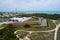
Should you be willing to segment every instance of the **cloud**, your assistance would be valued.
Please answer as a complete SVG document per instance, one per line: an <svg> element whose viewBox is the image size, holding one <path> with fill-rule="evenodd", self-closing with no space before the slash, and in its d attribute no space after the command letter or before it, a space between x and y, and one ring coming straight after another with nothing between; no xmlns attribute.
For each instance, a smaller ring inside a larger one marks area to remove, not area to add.
<svg viewBox="0 0 60 40"><path fill-rule="evenodd" d="M60 5L59 7L60 3L60 0L0 0L0 8L4 9L3 8L10 10L11 9L17 8L19 10L36 10L34 11L39 10L43 10L41 11L48 10L46 11L50 10L48 11L53 10L60 10Z"/></svg>

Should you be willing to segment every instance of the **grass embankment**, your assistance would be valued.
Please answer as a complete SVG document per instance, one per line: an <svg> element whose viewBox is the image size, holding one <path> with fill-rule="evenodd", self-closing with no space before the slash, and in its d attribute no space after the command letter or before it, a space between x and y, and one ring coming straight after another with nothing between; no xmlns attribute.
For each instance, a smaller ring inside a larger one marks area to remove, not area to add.
<svg viewBox="0 0 60 40"><path fill-rule="evenodd" d="M40 25L30 25L26 28L41 28L43 27ZM17 28L25 28L24 26L26 25L13 25ZM29 26L30 26L31 27L29 27Z"/></svg>

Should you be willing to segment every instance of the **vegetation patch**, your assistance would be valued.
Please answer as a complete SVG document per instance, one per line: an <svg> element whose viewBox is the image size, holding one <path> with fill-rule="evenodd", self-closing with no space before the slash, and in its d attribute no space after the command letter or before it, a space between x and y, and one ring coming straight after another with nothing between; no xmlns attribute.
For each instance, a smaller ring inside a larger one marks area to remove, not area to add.
<svg viewBox="0 0 60 40"><path fill-rule="evenodd" d="M9 20L9 18L5 17L7 18L3 17L0 17L0 22L3 22Z"/></svg>
<svg viewBox="0 0 60 40"><path fill-rule="evenodd" d="M56 20L56 24L59 24L60 22L60 20Z"/></svg>
<svg viewBox="0 0 60 40"><path fill-rule="evenodd" d="M60 28L58 29L57 40L60 40Z"/></svg>
<svg viewBox="0 0 60 40"><path fill-rule="evenodd" d="M15 35L14 34L15 29L13 25L12 24L8 24L4 29L0 30L0 40L17 40Z"/></svg>
<svg viewBox="0 0 60 40"><path fill-rule="evenodd" d="M36 18L32 18L27 21L28 22L38 21L37 20Z"/></svg>

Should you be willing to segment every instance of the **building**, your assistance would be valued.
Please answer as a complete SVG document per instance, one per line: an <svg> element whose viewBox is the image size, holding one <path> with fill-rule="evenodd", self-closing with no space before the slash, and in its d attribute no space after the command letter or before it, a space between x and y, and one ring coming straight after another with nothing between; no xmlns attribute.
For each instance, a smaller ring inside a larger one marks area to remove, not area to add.
<svg viewBox="0 0 60 40"><path fill-rule="evenodd" d="M20 18L14 17L15 18L10 18L9 22L10 21L15 22L24 22L32 18L30 17L24 17Z"/></svg>

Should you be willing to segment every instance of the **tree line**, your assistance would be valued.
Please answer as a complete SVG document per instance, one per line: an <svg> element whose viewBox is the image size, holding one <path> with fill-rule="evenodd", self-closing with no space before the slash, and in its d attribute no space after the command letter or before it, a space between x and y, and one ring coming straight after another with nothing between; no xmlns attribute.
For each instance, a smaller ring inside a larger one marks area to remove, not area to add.
<svg viewBox="0 0 60 40"><path fill-rule="evenodd" d="M56 20L60 18L60 14L49 14L39 13L36 13L32 14L28 14L18 15L16 16L25 17L23 16L28 17L32 16L43 17L49 19L55 19Z"/></svg>

